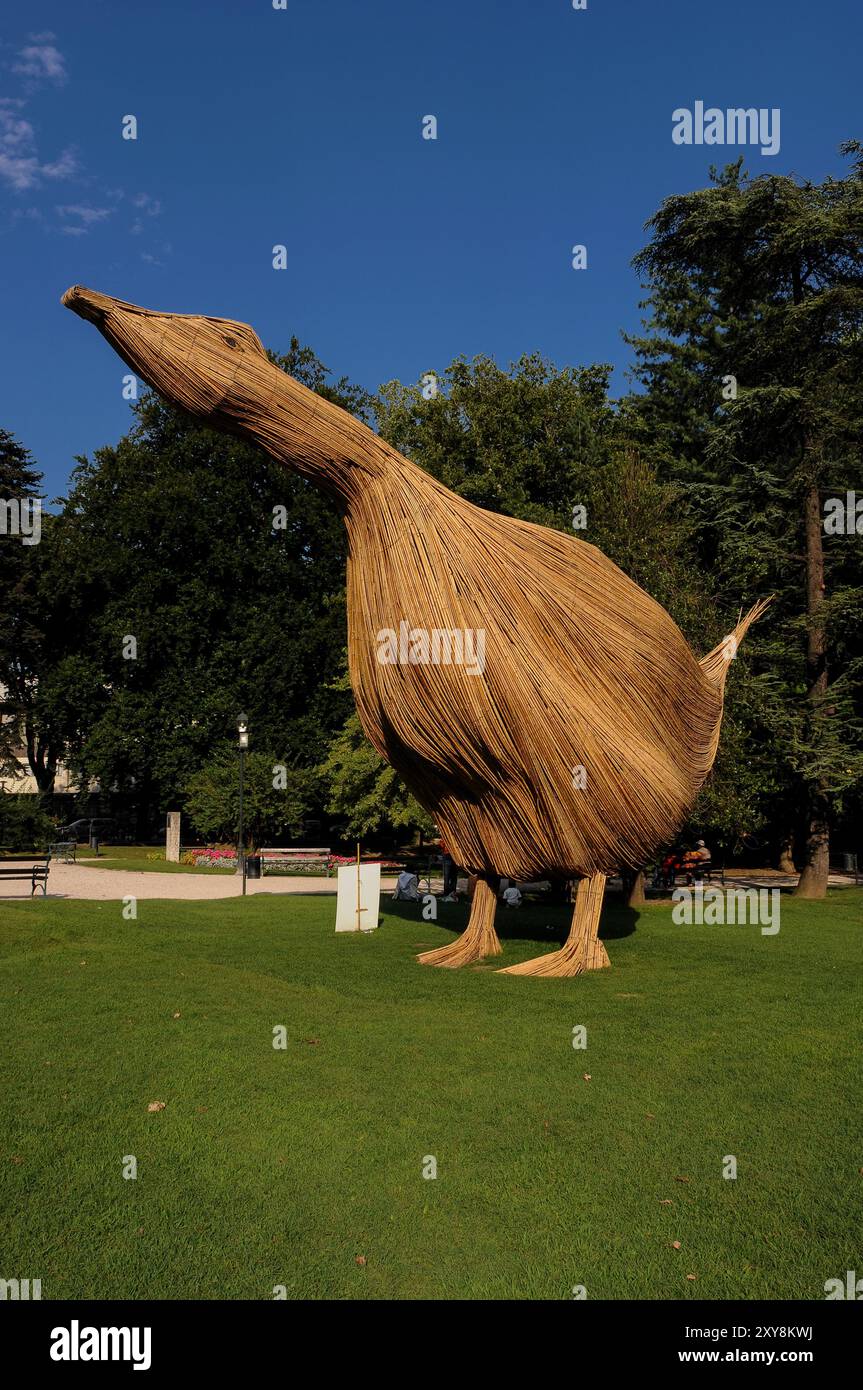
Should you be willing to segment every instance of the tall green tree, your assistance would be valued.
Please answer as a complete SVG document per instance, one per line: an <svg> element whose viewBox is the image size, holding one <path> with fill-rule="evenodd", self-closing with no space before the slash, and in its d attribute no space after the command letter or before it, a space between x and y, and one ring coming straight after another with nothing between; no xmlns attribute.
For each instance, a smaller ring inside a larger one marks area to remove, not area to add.
<svg viewBox="0 0 863 1390"><path fill-rule="evenodd" d="M50 544L51 517L43 514L34 517L33 504L41 505L41 475L28 452L9 432L0 429L0 508L4 509L0 534L0 770L10 776L32 773L41 794L50 794L65 741L62 723L48 687L47 674L53 663L56 644L62 633L62 619L42 582L46 546Z"/></svg>
<svg viewBox="0 0 863 1390"><path fill-rule="evenodd" d="M270 753L252 751L245 756L243 798L243 838L246 846L258 847L285 836L292 837L301 832L309 800L310 776L307 771L287 766L283 760ZM236 747L224 744L190 778L186 788L185 810L196 831L204 838L237 843L240 809L238 755Z"/></svg>
<svg viewBox="0 0 863 1390"><path fill-rule="evenodd" d="M353 710L331 742L325 757L317 771L326 792L325 810L337 819L345 838L361 840L371 837L378 840L400 837L418 830L430 835L435 830L432 818L409 791L394 769L378 754L364 734L357 713ZM346 669L335 686L346 693L351 691Z"/></svg>
<svg viewBox="0 0 863 1390"><path fill-rule="evenodd" d="M749 179L739 162L712 176L710 187L667 199L649 223L650 242L635 260L649 287L647 334L633 338L644 395L633 406L662 453L666 470L687 486L703 561L717 584L746 598L773 590L777 596L767 636L753 635L769 675L761 685L760 732L782 758L774 779L788 803L805 802L805 845L798 894L821 897L827 886L830 826L861 777L859 625L848 633L860 608L861 576L858 545L851 534L835 538L826 550L822 498L860 485L863 430L863 178L858 160L850 176L817 184L775 175Z"/></svg>
<svg viewBox="0 0 863 1390"><path fill-rule="evenodd" d="M64 613L75 649L59 644L58 672L80 717L68 731L69 754L83 784L95 778L104 790L122 790L134 798L144 824L171 807L182 807L189 778L235 728L238 709L248 712L254 745L281 748L291 763L312 768L324 755L330 734L343 723L350 699L331 689L345 643L344 571L346 547L343 524L330 502L300 478L248 445L211 430L148 392L135 407L135 425L120 443L79 461L46 550L46 581ZM272 359L308 386L361 416L367 408L365 394L345 381L334 383L313 353L293 340L287 355Z"/></svg>
<svg viewBox="0 0 863 1390"><path fill-rule="evenodd" d="M614 427L614 414L608 399L608 365L560 369L534 353L503 369L487 356L456 360L442 373L427 372L419 386L393 381L382 386L374 406L381 435L452 490L480 507L560 529L572 528L574 506L589 504L592 478L606 458Z"/></svg>

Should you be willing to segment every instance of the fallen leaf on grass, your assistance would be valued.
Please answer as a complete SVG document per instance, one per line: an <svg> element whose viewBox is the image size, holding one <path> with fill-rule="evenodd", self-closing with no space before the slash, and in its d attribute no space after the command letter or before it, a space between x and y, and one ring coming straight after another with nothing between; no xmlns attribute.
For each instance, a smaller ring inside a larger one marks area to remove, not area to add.
<svg viewBox="0 0 863 1390"><path fill-rule="evenodd" d="M301 1041L309 1045L318 1045L320 1040L317 1038L306 1038Z"/></svg>
<svg viewBox="0 0 863 1390"><path fill-rule="evenodd" d="M688 1183L692 1180L687 1176L676 1176L674 1179L675 1181L683 1183Z"/></svg>
<svg viewBox="0 0 863 1390"><path fill-rule="evenodd" d="M686 1275L687 1281L696 1281L698 1276L694 1273L690 1273Z"/></svg>
<svg viewBox="0 0 863 1390"><path fill-rule="evenodd" d="M659 1205L672 1205L673 1203L672 1199L659 1199Z"/></svg>
<svg viewBox="0 0 863 1390"><path fill-rule="evenodd" d="M359 1266L365 1266L367 1262L365 1255L358 1255L355 1259L355 1263Z"/></svg>
<svg viewBox="0 0 863 1390"><path fill-rule="evenodd" d="M166 1108L166 1103L161 1101L152 1101L147 1105L148 1112L157 1112Z"/></svg>
<svg viewBox="0 0 863 1390"><path fill-rule="evenodd" d="M592 1079L590 1074L585 1073L583 1077L583 1079L587 1082L591 1081L591 1079Z"/></svg>
<svg viewBox="0 0 863 1390"><path fill-rule="evenodd" d="M677 1250L681 1250L681 1241L675 1241L671 1243L673 1249Z"/></svg>
<svg viewBox="0 0 863 1390"><path fill-rule="evenodd" d="M182 1016L181 1015L180 1011L176 1012L172 1015L173 1019L178 1019Z"/></svg>

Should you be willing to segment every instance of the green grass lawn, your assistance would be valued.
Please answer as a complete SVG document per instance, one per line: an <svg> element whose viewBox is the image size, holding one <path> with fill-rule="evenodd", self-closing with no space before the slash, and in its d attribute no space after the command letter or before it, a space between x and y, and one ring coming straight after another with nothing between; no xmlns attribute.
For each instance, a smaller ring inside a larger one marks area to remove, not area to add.
<svg viewBox="0 0 863 1390"><path fill-rule="evenodd" d="M100 855L107 856L114 860L146 860L148 854L160 853L164 856L164 848L156 845L130 845L126 844L114 845L107 842L100 842ZM89 846L79 844L77 848L77 861L86 860L90 862L99 862L93 859L93 853Z"/></svg>
<svg viewBox="0 0 863 1390"><path fill-rule="evenodd" d="M76 857L77 862L93 868L117 870L169 873L202 874L234 874L236 869L205 866L200 867L161 860L148 860L147 855L158 852L155 846L129 845L101 845L100 858L95 858L88 847L79 847Z"/></svg>
<svg viewBox="0 0 863 1390"><path fill-rule="evenodd" d="M0 978L5 1094L0 1131L0 1277L41 1278L43 1298L271 1298L274 1285L286 1285L288 1298L570 1298L577 1284L593 1299L824 1298L824 1281L861 1268L860 991L863 892L845 889L819 904L784 899L780 934L763 938L757 927L674 927L668 904L606 911L603 928L614 968L569 981L505 977L485 967L455 973L416 965L414 951L446 940L467 910L443 905L439 925L424 923L413 905L384 903L381 929L368 937L334 936L334 899L288 896L200 903L139 901L137 921L123 921L120 904L41 900L0 904ZM547 925L563 926L564 909L533 907L500 916L508 964L552 947ZM123 1156L137 1156L138 1180L122 1179ZM737 1180L722 1178L725 1155L738 1159ZM587 1027L587 1051L571 1046L576 1025ZM275 1026L287 1028L287 1050L272 1048ZM421 1176L427 1154L438 1161L435 1181Z"/></svg>
<svg viewBox="0 0 863 1390"><path fill-rule="evenodd" d="M110 850L104 856L97 859L78 854L76 862L90 868L143 872L233 875L236 871L235 867L225 868L210 866L199 866L163 861L149 861L143 857L139 859L131 856L119 857L114 850Z"/></svg>

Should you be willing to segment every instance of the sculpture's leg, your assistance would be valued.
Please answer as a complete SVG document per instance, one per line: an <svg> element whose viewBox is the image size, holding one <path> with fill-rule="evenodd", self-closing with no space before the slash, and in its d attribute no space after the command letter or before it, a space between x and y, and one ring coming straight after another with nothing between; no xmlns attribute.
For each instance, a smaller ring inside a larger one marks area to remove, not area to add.
<svg viewBox="0 0 863 1390"><path fill-rule="evenodd" d="M494 924L497 901L495 890L483 877L476 882L468 925L462 935L449 945L422 953L417 958L421 963L450 968L456 968L470 963L477 962L488 956L501 954L502 949Z"/></svg>
<svg viewBox="0 0 863 1390"><path fill-rule="evenodd" d="M572 922L569 935L561 950L506 968L502 973L549 977L567 977L610 966L610 962L604 946L597 936L602 908L606 878L606 874L597 874L578 882L575 892Z"/></svg>

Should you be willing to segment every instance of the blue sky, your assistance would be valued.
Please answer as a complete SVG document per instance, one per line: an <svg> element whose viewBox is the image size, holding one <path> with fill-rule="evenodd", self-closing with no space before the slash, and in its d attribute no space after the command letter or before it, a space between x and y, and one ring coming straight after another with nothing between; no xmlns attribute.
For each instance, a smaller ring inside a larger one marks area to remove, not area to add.
<svg viewBox="0 0 863 1390"><path fill-rule="evenodd" d="M251 323L269 347L284 348L294 332L329 366L371 389L392 378L414 380L461 354L489 353L502 363L536 350L560 364L614 363L614 390L623 391L630 354L619 332L637 326L639 287L629 261L643 243L643 224L666 195L704 185L710 163L725 164L739 149L674 145L671 112L703 100L707 106L781 109L781 148L775 157L745 149L750 171L794 172L816 180L844 170L837 144L860 133L860 0L655 0L589 0L584 12L566 0L290 0L281 12L268 0L182 0L133 6L98 0L6 5L0 50L0 233L4 319L0 350L0 424L22 440L45 473L48 497L64 492L75 455L117 440L129 426L129 408L120 395L124 367L94 330L59 306L61 291L76 281L149 307L229 316ZM571 247L587 245L588 269L572 270ZM122 118L137 116L138 140L121 139ZM287 270L272 269L272 246L287 245ZM437 117L438 140L422 139L422 117Z"/></svg>

